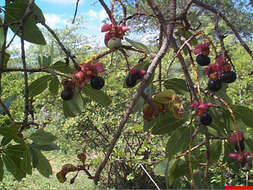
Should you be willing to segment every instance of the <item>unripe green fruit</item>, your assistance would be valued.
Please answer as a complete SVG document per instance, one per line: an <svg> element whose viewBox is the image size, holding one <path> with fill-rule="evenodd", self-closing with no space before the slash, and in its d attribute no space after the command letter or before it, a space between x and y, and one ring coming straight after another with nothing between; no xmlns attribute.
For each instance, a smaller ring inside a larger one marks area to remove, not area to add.
<svg viewBox="0 0 253 190"><path fill-rule="evenodd" d="M108 45L108 48L112 49L121 47L122 46L121 39L116 37L111 38L108 42L107 47Z"/></svg>

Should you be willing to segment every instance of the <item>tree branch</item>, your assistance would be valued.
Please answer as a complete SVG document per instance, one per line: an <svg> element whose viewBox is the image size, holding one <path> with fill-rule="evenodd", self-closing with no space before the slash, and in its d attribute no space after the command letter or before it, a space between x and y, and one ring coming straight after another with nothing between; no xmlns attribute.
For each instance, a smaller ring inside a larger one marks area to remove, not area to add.
<svg viewBox="0 0 253 190"><path fill-rule="evenodd" d="M72 23L73 25L75 22L75 21L78 9L79 1L80 0L76 0L76 3L74 15Z"/></svg>
<svg viewBox="0 0 253 190"><path fill-rule="evenodd" d="M156 68L159 63L159 61L163 58L167 51L169 43L169 40L173 33L175 24L176 23L172 20L175 20L176 12L176 2L175 0L171 0L170 13L170 18L172 22L170 22L168 26L167 23L163 23L163 20L158 20L162 22L161 25L163 24L169 28L167 29L166 27L166 31L165 31L167 35L165 35L162 45L160 49L152 61L152 62L149 67L146 74L143 79L133 99L125 113L124 117L119 126L109 147L105 157L103 161L100 163L99 168L98 168L94 177L94 183L97 184L98 182L102 171L108 161L111 154L115 146L117 141L120 136L123 129L138 99L142 94L144 89L147 82L151 77ZM152 4L153 4L152 0L147 0Z"/></svg>
<svg viewBox="0 0 253 190"><path fill-rule="evenodd" d="M99 0L100 4L102 5L106 12L108 16L112 23L115 23L116 22L113 17L112 18L111 12L109 8L103 0Z"/></svg>

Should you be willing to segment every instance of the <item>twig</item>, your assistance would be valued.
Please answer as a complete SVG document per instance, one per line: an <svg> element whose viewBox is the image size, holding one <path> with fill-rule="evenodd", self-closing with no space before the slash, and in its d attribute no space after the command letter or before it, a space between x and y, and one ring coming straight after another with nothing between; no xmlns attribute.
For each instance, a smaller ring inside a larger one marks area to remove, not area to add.
<svg viewBox="0 0 253 190"><path fill-rule="evenodd" d="M160 60L159 67L159 73L158 77L159 83L159 90L161 93L162 89L162 65ZM159 47L158 45L159 49L160 49L163 37L162 27L160 24L160 28L159 41Z"/></svg>
<svg viewBox="0 0 253 190"><path fill-rule="evenodd" d="M27 121L28 123L29 107L29 96L28 79L27 66L25 53L24 38L24 23L27 18L32 14L32 7L34 3L34 0L29 0L29 2L24 15L20 21L19 29L21 30L21 54L23 66L24 71L24 75L25 91L24 95L25 99L25 106L24 117L24 121L23 119L24 125L20 128L20 132L22 132L25 128Z"/></svg>
<svg viewBox="0 0 253 190"><path fill-rule="evenodd" d="M76 3L74 15L72 23L73 25L75 22L75 21L78 9L79 1L80 0L76 0Z"/></svg>
<svg viewBox="0 0 253 190"><path fill-rule="evenodd" d="M164 17L164 16L160 10L157 4L155 4L155 2L151 0L147 0L148 4L155 14L156 18L160 21L159 22L161 25L163 29L164 34L167 35L167 24L168 26L167 22L168 23ZM173 20L170 20L170 24L173 24L174 26L175 22L174 19L176 18L174 17L173 18ZM175 9L176 5L175 3L175 5L172 3L170 4L174 6L173 7L169 7L172 9L170 10ZM172 18L172 16L175 16L173 15L170 15L170 18Z"/></svg>
<svg viewBox="0 0 253 190"><path fill-rule="evenodd" d="M169 68L167 70L167 74L168 76L169 69L170 67L173 63L177 57L178 55L183 49L195 36L199 35L199 33L196 33L191 36L186 40L184 42L178 49L176 53L169 64Z"/></svg>
<svg viewBox="0 0 253 190"><path fill-rule="evenodd" d="M227 58L234 70L236 73L236 70L234 64L233 64L231 59L229 55L228 56L228 52L225 47L224 40L224 39L226 36L222 34L219 30L219 12L216 16L215 28L216 34L217 32L217 36L219 39L220 43L222 52L226 58Z"/></svg>
<svg viewBox="0 0 253 190"><path fill-rule="evenodd" d="M68 57L71 59L74 65L77 70L80 70L80 67L79 67L77 62L75 60L75 56L73 56L69 50L67 50L56 34L44 21L40 20L40 22L51 34L55 39L56 40L58 44L66 55Z"/></svg>
<svg viewBox="0 0 253 190"><path fill-rule="evenodd" d="M90 59L86 61L81 63L82 64L87 64L99 59L105 56L106 55L107 55L114 52L115 50L116 49L111 49L107 51L102 53L95 57L93 57Z"/></svg>
<svg viewBox="0 0 253 190"><path fill-rule="evenodd" d="M130 69L130 65L128 61L128 56L124 49L122 48L119 49L119 50L123 55L126 61L127 67L129 69Z"/></svg>
<svg viewBox="0 0 253 190"><path fill-rule="evenodd" d="M9 48L9 47L14 40L17 35L17 33L15 33L8 44L6 45L6 49Z"/></svg>
<svg viewBox="0 0 253 190"><path fill-rule="evenodd" d="M176 17L176 20L182 20L186 19L186 17L187 13L193 2L193 0L189 0L189 1L180 15Z"/></svg>
<svg viewBox="0 0 253 190"><path fill-rule="evenodd" d="M126 16L126 21L129 20L134 19L134 18L143 16L150 17L156 17L154 15L142 12L142 13L137 12L133 14L127 17ZM122 20L118 23L121 24L122 24L123 20Z"/></svg>
<svg viewBox="0 0 253 190"><path fill-rule="evenodd" d="M114 23L116 22L114 18L112 17L111 12L107 5L106 4L103 0L99 0L100 4L102 5L106 12L109 17L109 18L113 24Z"/></svg>
<svg viewBox="0 0 253 190"><path fill-rule="evenodd" d="M187 69L185 61L181 53L179 51L178 56L178 58L180 63L183 70L186 81L189 86L190 92L191 92L193 96L195 101L199 102L199 97L198 97L196 92L194 86L193 82ZM176 43L176 41L173 37L171 41L171 45L176 53L179 49Z"/></svg>
<svg viewBox="0 0 253 190"><path fill-rule="evenodd" d="M199 148L204 145L205 145L205 140L203 141L199 144L193 147L189 150L188 150L185 152L177 156L176 157L177 160L179 158L185 156L191 152L198 149Z"/></svg>
<svg viewBox="0 0 253 190"><path fill-rule="evenodd" d="M22 68L7 68L2 71L2 73L13 72L25 72L25 71L29 73L42 72L48 73L52 74L51 73L48 69L49 68L42 67L41 68L27 69L26 70ZM54 71L56 74L62 77L68 78L72 78L71 77L65 74L55 71Z"/></svg>

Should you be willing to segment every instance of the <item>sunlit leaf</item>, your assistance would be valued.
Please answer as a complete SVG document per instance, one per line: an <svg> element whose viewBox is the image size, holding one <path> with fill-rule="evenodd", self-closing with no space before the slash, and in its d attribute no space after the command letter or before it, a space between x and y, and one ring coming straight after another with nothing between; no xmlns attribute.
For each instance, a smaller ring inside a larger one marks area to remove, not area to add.
<svg viewBox="0 0 253 190"><path fill-rule="evenodd" d="M37 130L35 133L31 134L29 138L33 140L33 142L39 145L47 145L51 143L56 140L56 137L52 134L48 132L40 130Z"/></svg>
<svg viewBox="0 0 253 190"><path fill-rule="evenodd" d="M52 168L47 158L39 151L37 151L38 157L38 162L36 167L37 169L43 176L48 178L51 174L52 176Z"/></svg>
<svg viewBox="0 0 253 190"><path fill-rule="evenodd" d="M32 98L33 97L41 93L46 89L48 85L48 80L49 82L52 78L52 76L50 75L47 75L43 76L39 78L32 82L29 86L29 94Z"/></svg>
<svg viewBox="0 0 253 190"><path fill-rule="evenodd" d="M84 107L83 100L80 94L76 88L74 91L74 95L72 99L67 101L63 101L63 107L64 115L66 118L69 117L74 117L78 115L83 112Z"/></svg>
<svg viewBox="0 0 253 190"><path fill-rule="evenodd" d="M46 43L45 39L42 33L39 29L37 25L36 25L38 21L31 15L25 20L24 25L24 40L37 44L45 45ZM11 23L15 23L21 20L25 12L28 5L27 3L14 1L13 3L7 3L5 7L5 21L7 24ZM19 24L11 24L10 26L11 30L19 36L22 37L21 33L20 26ZM34 4L33 9L39 17L41 20L45 20L41 10L35 5Z"/></svg>
<svg viewBox="0 0 253 190"><path fill-rule="evenodd" d="M101 90L97 90L92 88L89 84L86 84L83 89L82 92L91 99L99 104L103 106L108 106L110 105L112 101L110 97L105 93Z"/></svg>
<svg viewBox="0 0 253 190"><path fill-rule="evenodd" d="M127 42L128 42L134 47L141 50L145 50L148 54L149 51L149 48L143 44L139 42L134 41L127 38L125 38Z"/></svg>

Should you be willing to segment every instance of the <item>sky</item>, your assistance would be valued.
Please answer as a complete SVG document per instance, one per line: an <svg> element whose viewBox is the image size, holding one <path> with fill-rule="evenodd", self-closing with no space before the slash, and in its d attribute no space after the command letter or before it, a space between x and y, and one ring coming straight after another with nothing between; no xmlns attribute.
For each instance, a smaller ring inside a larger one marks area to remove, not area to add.
<svg viewBox="0 0 253 190"><path fill-rule="evenodd" d="M46 20L46 22L52 29L59 28L63 27L68 24L68 26L72 22L75 10L76 4L76 0L35 0L35 2L42 11ZM106 13L103 8L97 0L80 0L78 8L77 17L81 16L84 17L84 25L83 34L87 36L96 36L96 42L104 46L104 33L101 33L101 27L104 23L102 21L108 17ZM16 37L12 44L10 48L16 48L20 47L20 41L18 37ZM13 33L10 31L7 38L9 40L13 37ZM25 42L25 48L27 49L32 44L28 42ZM109 0L104 0L110 8ZM0 5L4 5L2 4L2 0L0 0ZM43 26L38 26L41 27Z"/></svg>
<svg viewBox="0 0 253 190"><path fill-rule="evenodd" d="M105 33L101 33L101 28L104 19L108 18L108 17L104 9L101 5L98 0L80 0L78 8L77 17L81 16L84 17L84 25L83 34L89 37L93 35L93 38L89 38L94 40L94 34L96 39L96 44L101 44L102 47L104 47L104 37ZM68 24L71 24L74 15L76 4L76 0L35 0L35 2L38 6L42 10L47 23L52 29L57 28L63 27ZM17 37L14 42L12 47L20 47L20 42ZM111 0L104 0L110 9L110 4ZM26 41L25 47L28 48L31 44ZM149 35L147 35L146 38L143 37L141 38L144 42L145 39L149 39ZM11 38L13 34L11 32L9 36L8 34L8 39L12 39ZM133 39L137 36L130 35L129 37ZM0 4L1 2L3 0L0 0Z"/></svg>
<svg viewBox="0 0 253 190"><path fill-rule="evenodd" d="M42 10L46 19L46 23L52 28L56 27L60 27L64 25L73 18L74 12L75 10L76 0L35 0L36 3ZM77 16L82 16L86 19L84 24L85 28L84 32L88 34L89 35L96 34L100 33L102 22L106 17L107 19L107 15L103 8L99 3L98 1L94 0L80 0L79 3L78 9Z"/></svg>

